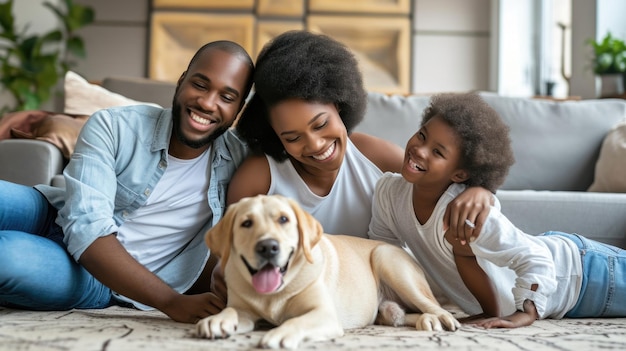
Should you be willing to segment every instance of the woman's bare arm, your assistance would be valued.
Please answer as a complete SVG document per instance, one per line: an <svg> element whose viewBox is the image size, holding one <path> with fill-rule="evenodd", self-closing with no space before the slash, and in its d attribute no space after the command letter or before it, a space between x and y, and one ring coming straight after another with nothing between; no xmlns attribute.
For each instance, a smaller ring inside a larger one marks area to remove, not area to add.
<svg viewBox="0 0 626 351"><path fill-rule="evenodd" d="M242 198L262 194L267 194L270 186L271 178L268 161L264 155L251 155L243 162L235 172L229 184L226 202L227 206L238 201Z"/></svg>
<svg viewBox="0 0 626 351"><path fill-rule="evenodd" d="M487 217L490 209L494 202L493 197L493 193L486 189L478 187L469 187L455 198L448 206L444 215L444 225L446 229L451 231L460 241L465 244L469 242L472 237L477 237L483 224ZM370 160L375 164L384 172L401 172L402 167L404 160L404 149L395 144L380 138L367 134L357 132L353 132L350 136L350 138L357 148ZM465 220L467 219L474 224L474 227L467 226Z"/></svg>
<svg viewBox="0 0 626 351"><path fill-rule="evenodd" d="M400 173L404 159L404 149L395 144L385 140L365 133L353 132L350 136L350 138L357 148L362 153L380 169L384 172L393 172Z"/></svg>

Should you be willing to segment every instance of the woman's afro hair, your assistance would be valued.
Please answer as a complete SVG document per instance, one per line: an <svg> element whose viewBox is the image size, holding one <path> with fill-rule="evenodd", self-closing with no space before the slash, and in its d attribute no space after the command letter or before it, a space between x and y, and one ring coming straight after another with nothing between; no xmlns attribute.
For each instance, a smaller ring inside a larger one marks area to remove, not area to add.
<svg viewBox="0 0 626 351"><path fill-rule="evenodd" d="M253 152L264 152L279 161L284 161L288 157L280 140L269 123L269 108L289 99L300 99L305 101L335 105L348 133L363 119L367 102L367 95L357 61L352 53L345 45L325 35L298 30L283 33L264 46L257 59L254 78L255 92L242 113L236 127L239 134L247 143Z"/></svg>
<svg viewBox="0 0 626 351"><path fill-rule="evenodd" d="M469 173L469 179L463 183L469 186L480 186L495 193L498 187L504 182L510 167L514 162L514 158L509 135L509 128L502 120L496 111L490 106L476 93L467 93L459 94L447 93L433 96L428 108L424 111L422 125L435 117L441 118L447 124L453 128L461 143L461 167Z"/></svg>

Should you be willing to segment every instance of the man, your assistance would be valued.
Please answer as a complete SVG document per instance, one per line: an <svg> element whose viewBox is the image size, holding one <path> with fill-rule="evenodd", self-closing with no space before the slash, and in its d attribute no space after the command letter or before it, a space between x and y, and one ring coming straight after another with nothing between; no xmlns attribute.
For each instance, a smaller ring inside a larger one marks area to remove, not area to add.
<svg viewBox="0 0 626 351"><path fill-rule="evenodd" d="M116 304L131 304L139 308L152 307L160 310L176 321L191 323L223 309L223 302L208 290L214 260L210 260L202 235L221 218L225 207L225 193L232 174L246 155L246 148L229 129L242 107L252 85L253 62L245 50L233 42L217 40L200 48L178 80L171 110L145 106L133 106L102 110L91 116L83 128L70 161L64 172L66 190L40 185L36 189L0 181L0 303L12 307L39 310L61 310L75 308L103 308Z"/></svg>

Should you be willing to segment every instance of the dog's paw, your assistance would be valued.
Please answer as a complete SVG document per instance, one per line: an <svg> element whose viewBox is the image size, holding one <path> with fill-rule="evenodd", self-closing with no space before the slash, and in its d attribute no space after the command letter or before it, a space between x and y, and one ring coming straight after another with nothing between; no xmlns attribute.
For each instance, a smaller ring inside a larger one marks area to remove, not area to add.
<svg viewBox="0 0 626 351"><path fill-rule="evenodd" d="M445 311L439 314L438 313L438 318L441 323L445 326L447 330L451 331L455 331L459 329L461 326L460 322L449 312Z"/></svg>
<svg viewBox="0 0 626 351"><path fill-rule="evenodd" d="M453 331L457 330L460 326L460 324L452 314L446 311L441 313L436 314L430 313L425 313L420 316L417 321L416 325L416 329L420 330L431 331L444 331L444 325L447 330Z"/></svg>
<svg viewBox="0 0 626 351"><path fill-rule="evenodd" d="M220 339L229 337L229 336L237 333L237 327L238 321L236 312L233 310L226 309L219 313L219 314L207 317L196 323L196 335L201 338L214 339Z"/></svg>
<svg viewBox="0 0 626 351"><path fill-rule="evenodd" d="M262 338L259 343L259 347L263 348L276 349L297 349L300 343L304 340L304 335L300 332L287 330L288 328L277 327L268 331Z"/></svg>

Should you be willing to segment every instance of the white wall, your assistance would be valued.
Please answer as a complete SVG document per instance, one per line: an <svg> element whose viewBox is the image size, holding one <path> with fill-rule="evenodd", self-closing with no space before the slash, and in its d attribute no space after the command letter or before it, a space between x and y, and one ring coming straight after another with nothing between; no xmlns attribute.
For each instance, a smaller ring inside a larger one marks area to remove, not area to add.
<svg viewBox="0 0 626 351"><path fill-rule="evenodd" d="M413 62L412 87L413 93L429 93L447 91L489 90L490 0L415 0L414 6Z"/></svg>
<svg viewBox="0 0 626 351"><path fill-rule="evenodd" d="M533 42L531 23L522 18L530 16L530 5L542 0L413 0L414 20L412 50L412 91L416 93L431 93L443 91L490 90L509 95L531 96L535 93L530 82L536 69L522 62L528 60ZM149 0L73 0L78 3L92 5L96 10L96 22L78 32L86 40L87 58L74 69L91 81L98 81L107 76L119 75L132 76L146 76L149 39ZM626 0L558 0L572 3L571 60L571 94L589 98L595 97L595 79L588 69L589 49L584 42L589 38L603 36L606 29L611 28L613 33L626 37L626 22L622 19L626 10ZM54 23L55 17L41 5L45 0L19 0L15 2L19 22L31 24L32 30L44 31ZM495 21L497 11L502 14L501 21Z"/></svg>
<svg viewBox="0 0 626 351"><path fill-rule="evenodd" d="M85 41L87 54L87 59L79 62L75 70L91 80L99 81L108 76L128 76L141 77L147 75L147 68L149 5L149 0L74 0L74 2L92 6L95 10L96 15L95 22L79 31Z"/></svg>

